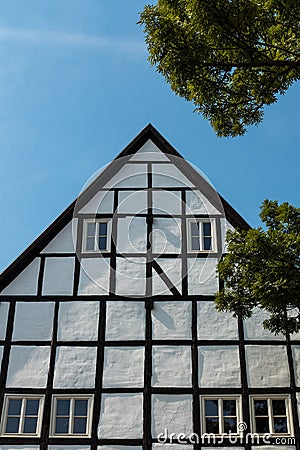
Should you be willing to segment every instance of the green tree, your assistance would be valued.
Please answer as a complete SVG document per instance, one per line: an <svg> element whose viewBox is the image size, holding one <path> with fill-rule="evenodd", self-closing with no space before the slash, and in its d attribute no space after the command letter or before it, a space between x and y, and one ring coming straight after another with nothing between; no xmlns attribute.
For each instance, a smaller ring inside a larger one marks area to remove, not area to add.
<svg viewBox="0 0 300 450"><path fill-rule="evenodd" d="M264 321L264 327L275 333L292 333L300 331L300 209L293 206L286 202L279 205L277 201L265 200L261 207L260 218L265 225L265 229L261 228L240 231L236 230L227 234L228 252L218 264L219 277L224 281L224 288L216 296L216 303L218 311L229 311L243 318L250 317L255 307L259 307L270 314L268 319Z"/></svg>
<svg viewBox="0 0 300 450"><path fill-rule="evenodd" d="M149 60L165 78L175 93L194 103L196 112L201 113L209 120L218 136L235 136L244 134L248 125L257 124L262 121L265 106L276 102L279 94L284 94L288 89L300 76L300 0L158 0L156 5L146 5L140 16L140 23L143 27L149 54Z"/></svg>

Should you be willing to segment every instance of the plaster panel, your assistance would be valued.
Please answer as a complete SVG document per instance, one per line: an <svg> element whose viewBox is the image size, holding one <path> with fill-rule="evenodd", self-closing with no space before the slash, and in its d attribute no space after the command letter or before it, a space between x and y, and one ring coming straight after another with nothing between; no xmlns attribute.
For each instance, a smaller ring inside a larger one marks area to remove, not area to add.
<svg viewBox="0 0 300 450"><path fill-rule="evenodd" d="M50 353L50 347L42 346L37 347L33 346L12 346L10 356L7 381L6 385L7 387L22 388L45 388L47 383L47 379L49 367Z"/></svg>
<svg viewBox="0 0 300 450"><path fill-rule="evenodd" d="M4 340L6 335L7 321L8 317L9 307L10 304L7 302L1 302L0 305L0 340Z"/></svg>
<svg viewBox="0 0 300 450"><path fill-rule="evenodd" d="M296 381L296 385L299 386L300 386L300 346L298 345L294 345L292 346L293 358L294 368Z"/></svg>
<svg viewBox="0 0 300 450"><path fill-rule="evenodd" d="M16 302L16 308L13 335L13 341L23 340L34 341L50 341L52 337L54 312L54 302Z"/></svg>
<svg viewBox="0 0 300 450"><path fill-rule="evenodd" d="M100 418L98 430L98 437L101 439L138 439L142 438L143 430L143 395L139 393L137 394L103 394L102 396ZM112 426L112 424L116 424L116 426Z"/></svg>
<svg viewBox="0 0 300 450"><path fill-rule="evenodd" d="M140 347L105 347L104 362L103 387L107 388L124 387L133 387L142 388L144 385L144 348Z"/></svg>
<svg viewBox="0 0 300 450"><path fill-rule="evenodd" d="M153 253L163 254L164 253L170 253L181 254L181 219L169 218L154 218L153 222L152 241L152 247Z"/></svg>
<svg viewBox="0 0 300 450"><path fill-rule="evenodd" d="M212 204L199 190L191 190L186 192L186 208L187 214L196 214L213 215L220 214L220 211L214 206ZM220 200L217 193L215 192L217 204L221 204Z"/></svg>
<svg viewBox="0 0 300 450"><path fill-rule="evenodd" d="M288 387L290 384L290 380L287 355L286 347L283 345L266 345L262 346L256 345L247 345L245 348L245 354L248 378L248 383L249 387Z"/></svg>
<svg viewBox="0 0 300 450"><path fill-rule="evenodd" d="M43 295L72 295L73 291L74 265L76 259L72 258L62 257L58 258L54 257L55 258L46 258L45 263L43 286Z"/></svg>
<svg viewBox="0 0 300 450"><path fill-rule="evenodd" d="M197 259L193 258L188 258L188 285L189 295L214 295L218 290L218 279L216 271L216 266L218 262L218 258L213 258L201 258Z"/></svg>
<svg viewBox="0 0 300 450"><path fill-rule="evenodd" d="M172 285L176 287L181 294L182 288L182 276L181 259L177 258L158 258L157 262L163 271L169 279L171 281ZM171 292L168 287L154 269L152 269L153 285L153 295L171 295Z"/></svg>
<svg viewBox="0 0 300 450"><path fill-rule="evenodd" d="M176 435L180 433L190 434L193 430L192 419L192 395L152 395L152 409L153 407L152 418L152 437L156 438L160 433L164 433L167 428L169 435L172 433L176 433Z"/></svg>
<svg viewBox="0 0 300 450"><path fill-rule="evenodd" d="M252 450L278 450L278 448L284 448L284 450L296 450L296 447L294 446L288 446L284 445L284 447L277 445L272 446L272 445L270 446L252 446ZM281 438L278 439L280 440L282 439L282 441L285 439L286 439L287 442L289 438L288 436L285 438ZM232 450L232 447L229 449Z"/></svg>
<svg viewBox="0 0 300 450"><path fill-rule="evenodd" d="M220 339L225 340L238 339L238 326L237 319L233 318L232 314L224 312L221 313L216 310L214 301L201 301L197 303L198 339L203 340L216 340Z"/></svg>
<svg viewBox="0 0 300 450"><path fill-rule="evenodd" d="M269 318L269 314L259 308L255 308L252 316L244 321L244 333L245 339L252 340L250 339L256 340L254 339L261 340L259 339L272 340L280 340L280 339L285 341L285 337L281 334L277 335L263 328L263 324L262 323L264 320Z"/></svg>
<svg viewBox="0 0 300 450"><path fill-rule="evenodd" d="M64 445L55 445L53 446L48 446L48 450L90 450L90 446L85 446L79 445L81 446L73 445L68 446Z"/></svg>
<svg viewBox="0 0 300 450"><path fill-rule="evenodd" d="M3 346L0 346L0 366L2 362L2 360L4 348Z"/></svg>
<svg viewBox="0 0 300 450"><path fill-rule="evenodd" d="M189 445L171 444L164 444L154 443L152 446L153 449L158 450L193 450L193 445Z"/></svg>
<svg viewBox="0 0 300 450"><path fill-rule="evenodd" d="M144 302L137 302L133 300L128 302L118 301L107 301L106 328L106 340L141 340L145 339L145 307Z"/></svg>
<svg viewBox="0 0 300 450"><path fill-rule="evenodd" d="M110 263L110 258L103 258L96 255L95 254L95 258L82 258L80 265L80 276L78 290L78 295L108 295L109 291Z"/></svg>
<svg viewBox="0 0 300 450"><path fill-rule="evenodd" d="M111 214L115 211L113 211L114 199L114 193L111 191L98 191L95 195L79 212L81 214L94 214L98 213L105 214Z"/></svg>
<svg viewBox="0 0 300 450"><path fill-rule="evenodd" d="M136 446L125 445L123 446L119 445L119 446L108 445L110 446L99 446L98 445L97 450L142 450L142 447Z"/></svg>
<svg viewBox="0 0 300 450"><path fill-rule="evenodd" d="M146 280L146 258L117 258L116 273L116 295L123 295L131 297L140 296L145 296Z"/></svg>
<svg viewBox="0 0 300 450"><path fill-rule="evenodd" d="M152 168L153 174L152 176L153 180L153 187L189 187L193 186L192 182L173 164L153 164Z"/></svg>
<svg viewBox="0 0 300 450"><path fill-rule="evenodd" d="M192 306L191 302L179 301L169 301L167 302L154 302L154 308L152 311L152 333L153 339L191 339L192 313Z"/></svg>
<svg viewBox="0 0 300 450"><path fill-rule="evenodd" d="M96 360L96 353L97 349L92 347L58 347L57 349L55 366L54 383L54 388L93 388L95 382Z"/></svg>
<svg viewBox="0 0 300 450"><path fill-rule="evenodd" d="M73 219L56 235L44 249L41 253L73 253L76 251L77 229L78 221L77 219Z"/></svg>
<svg viewBox="0 0 300 450"><path fill-rule="evenodd" d="M138 217L128 217L124 218L119 218L117 228L117 252L122 253L146 253L147 249L147 229L146 218Z"/></svg>
<svg viewBox="0 0 300 450"><path fill-rule="evenodd" d="M122 168L118 171L116 175L111 178L106 184L104 188L120 187L131 188L143 188L147 187L147 164L124 164Z"/></svg>
<svg viewBox="0 0 300 450"><path fill-rule="evenodd" d="M37 295L37 290L39 273L40 263L40 258L35 258L7 287L2 290L1 295Z"/></svg>
<svg viewBox="0 0 300 450"><path fill-rule="evenodd" d="M1 450L39 450L40 448L39 446L33 445L27 445L23 446L11 444L9 445L4 445L1 446ZM48 448L51 450L51 449L49 446Z"/></svg>
<svg viewBox="0 0 300 450"><path fill-rule="evenodd" d="M237 388L241 386L239 355L238 346L202 346L198 349L199 353L199 386L204 388L208 387L229 388L233 387Z"/></svg>
<svg viewBox="0 0 300 450"><path fill-rule="evenodd" d="M118 213L123 214L130 214L145 213L147 209L147 191L145 190L139 191L130 190L126 191L119 191Z"/></svg>
<svg viewBox="0 0 300 450"><path fill-rule="evenodd" d="M182 214L182 209L181 192L175 191L168 191L161 190L157 191L153 191L152 196L153 194L153 214L169 214L171 215L175 214L177 215Z"/></svg>
<svg viewBox="0 0 300 450"><path fill-rule="evenodd" d="M156 387L191 387L192 382L191 377L192 370L191 357L191 350L190 346L157 346L153 345L153 366L152 385Z"/></svg>
<svg viewBox="0 0 300 450"><path fill-rule="evenodd" d="M72 302L61 302L59 307L58 324L58 340L68 341L93 341L97 340L98 336L99 306L99 302L93 301L76 301Z"/></svg>
<svg viewBox="0 0 300 450"><path fill-rule="evenodd" d="M150 140L149 140L129 159L132 161L169 161L169 158Z"/></svg>
<svg viewBox="0 0 300 450"><path fill-rule="evenodd" d="M222 252L225 253L227 252L226 236L228 231L234 231L234 227L230 224L226 218L221 218L220 220L221 228L221 232L222 248Z"/></svg>

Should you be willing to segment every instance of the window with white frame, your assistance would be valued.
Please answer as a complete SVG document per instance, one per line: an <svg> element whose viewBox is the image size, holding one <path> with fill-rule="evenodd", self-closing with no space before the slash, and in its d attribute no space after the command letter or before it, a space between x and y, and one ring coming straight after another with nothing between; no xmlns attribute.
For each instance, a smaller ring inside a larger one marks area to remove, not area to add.
<svg viewBox="0 0 300 450"><path fill-rule="evenodd" d="M43 405L43 396L36 396L8 395L5 397L2 422L2 429L1 431L2 435L16 435L37 436L40 434L41 420Z"/></svg>
<svg viewBox="0 0 300 450"><path fill-rule="evenodd" d="M217 397L215 396L202 397L202 427L203 433L207 433L219 435L228 434L238 434L238 423L241 422L241 414L240 397L232 396Z"/></svg>
<svg viewBox="0 0 300 450"><path fill-rule="evenodd" d="M213 220L205 219L201 219L197 220L193 220L189 221L189 250L191 251L210 252L215 251L215 223Z"/></svg>
<svg viewBox="0 0 300 450"><path fill-rule="evenodd" d="M52 408L51 436L90 436L91 420L91 416L93 397L91 396L73 396L71 397L58 395L53 397Z"/></svg>
<svg viewBox="0 0 300 450"><path fill-rule="evenodd" d="M83 238L83 252L105 252L109 251L110 243L110 224L108 220L100 219L88 219L84 221Z"/></svg>
<svg viewBox="0 0 300 450"><path fill-rule="evenodd" d="M292 434L292 429L290 417L290 400L289 396L274 396L270 397L262 396L252 396L251 400L252 420L253 432L260 434L268 433L273 435L281 435Z"/></svg>

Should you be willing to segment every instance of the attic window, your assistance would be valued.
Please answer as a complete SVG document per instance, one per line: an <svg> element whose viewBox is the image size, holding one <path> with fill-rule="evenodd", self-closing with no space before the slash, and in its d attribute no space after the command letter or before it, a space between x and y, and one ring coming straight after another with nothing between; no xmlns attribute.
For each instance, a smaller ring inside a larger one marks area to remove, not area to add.
<svg viewBox="0 0 300 450"><path fill-rule="evenodd" d="M9 395L5 397L2 425L2 435L38 436L40 432L41 422L41 413L43 405L43 396L29 396Z"/></svg>
<svg viewBox="0 0 300 450"><path fill-rule="evenodd" d="M74 396L70 397L62 395L57 395L53 397L52 408L52 413L51 436L90 436L91 418L93 396Z"/></svg>
<svg viewBox="0 0 300 450"><path fill-rule="evenodd" d="M85 220L84 223L83 246L83 252L105 252L109 251L109 221L101 219L99 220Z"/></svg>
<svg viewBox="0 0 300 450"><path fill-rule="evenodd" d="M215 251L215 224L213 220L209 219L201 219L197 220L191 220L189 224L189 250L193 252L211 252Z"/></svg>

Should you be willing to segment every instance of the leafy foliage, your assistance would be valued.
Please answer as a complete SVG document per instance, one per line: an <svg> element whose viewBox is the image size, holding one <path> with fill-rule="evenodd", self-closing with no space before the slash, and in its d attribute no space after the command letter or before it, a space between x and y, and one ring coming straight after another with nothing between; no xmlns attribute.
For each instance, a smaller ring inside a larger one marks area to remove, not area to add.
<svg viewBox="0 0 300 450"><path fill-rule="evenodd" d="M165 78L174 92L195 104L195 111L203 114L211 123L218 136L235 136L244 134L248 125L257 124L263 119L263 107L276 102L278 94L284 94L294 81L299 80L300 74L300 0L158 0L156 5L146 5L140 16L140 23L144 28L149 54L149 60Z"/></svg>
<svg viewBox="0 0 300 450"><path fill-rule="evenodd" d="M275 333L292 333L300 331L300 209L286 203L279 205L277 201L265 200L261 207L260 217L267 229L260 228L243 231L236 230L227 234L228 254L219 262L218 269L220 277L225 281L225 288L218 293L216 297L217 309L221 311L229 311L244 318L250 317L254 307L258 307L270 313L269 319L264 321L264 327Z"/></svg>

